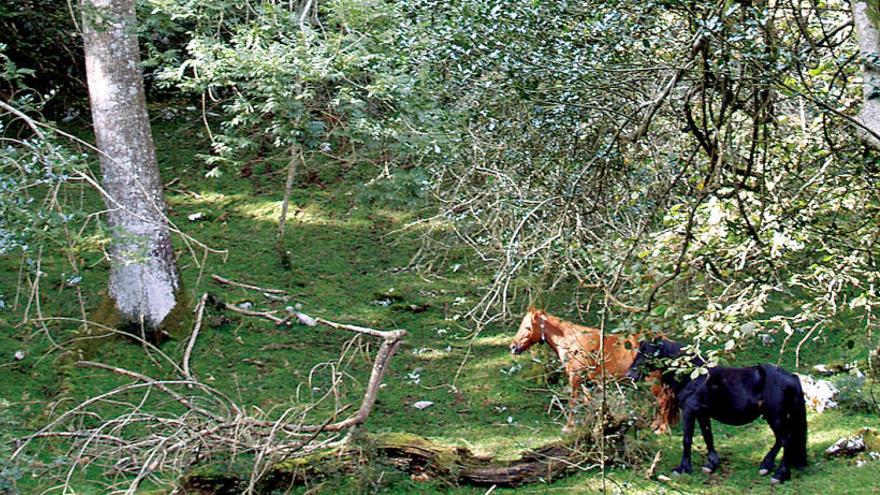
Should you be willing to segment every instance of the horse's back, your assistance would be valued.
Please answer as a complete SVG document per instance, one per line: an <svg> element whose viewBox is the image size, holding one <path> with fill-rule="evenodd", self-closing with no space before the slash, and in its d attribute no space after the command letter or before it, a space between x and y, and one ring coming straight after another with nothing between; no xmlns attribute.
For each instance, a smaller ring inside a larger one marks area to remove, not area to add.
<svg viewBox="0 0 880 495"><path fill-rule="evenodd" d="M620 377L624 376L632 364L637 353L637 338L633 336L626 336L615 334L607 334L604 338L604 350L600 346L600 334L598 329L587 327L580 327L583 331L577 335L578 349L584 353L584 359L580 360L582 366L590 369L594 375L599 373L600 350L604 351L604 364L605 372L611 375Z"/></svg>
<svg viewBox="0 0 880 495"><path fill-rule="evenodd" d="M769 405L776 404L780 407L787 407L803 395L799 379L793 374L777 366L769 364L763 364L757 367L762 375L764 382L764 390L765 402Z"/></svg>
<svg viewBox="0 0 880 495"><path fill-rule="evenodd" d="M709 411L712 417L724 423L735 425L749 424L760 416L762 407L764 382L761 372L757 367L739 368L716 367L710 369L704 382L705 392L705 406Z"/></svg>
<svg viewBox="0 0 880 495"><path fill-rule="evenodd" d="M774 365L763 364L755 366L742 368L720 367L711 368L700 385L704 390L699 400L703 402L702 406L709 410L711 416L724 423L735 425L747 424L761 416L774 415L791 409L798 401L798 396L802 396L799 380L795 375Z"/></svg>

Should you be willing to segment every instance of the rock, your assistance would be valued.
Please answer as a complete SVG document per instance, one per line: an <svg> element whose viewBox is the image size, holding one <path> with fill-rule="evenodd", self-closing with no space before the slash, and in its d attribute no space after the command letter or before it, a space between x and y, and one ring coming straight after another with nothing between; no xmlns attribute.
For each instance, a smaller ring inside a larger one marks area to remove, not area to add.
<svg viewBox="0 0 880 495"><path fill-rule="evenodd" d="M425 409L435 404L431 401L418 401L411 405L415 408L421 410Z"/></svg>
<svg viewBox="0 0 880 495"><path fill-rule="evenodd" d="M821 413L826 409L837 407L838 403L834 400L838 393L838 389L830 381L824 380L815 380L809 375L798 375L807 405L816 412Z"/></svg>
<svg viewBox="0 0 880 495"><path fill-rule="evenodd" d="M813 366L813 370L818 374L824 376L831 376L842 371L842 367L834 365L818 364Z"/></svg>
<svg viewBox="0 0 880 495"><path fill-rule="evenodd" d="M21 350L17 350L14 354L14 358L16 361L20 361L24 359L26 357L26 353L25 352Z"/></svg>
<svg viewBox="0 0 880 495"><path fill-rule="evenodd" d="M851 457L866 450L864 438L860 435L849 437L843 437L841 438L831 446L825 450L825 457Z"/></svg>
<svg viewBox="0 0 880 495"><path fill-rule="evenodd" d="M842 437L825 451L826 457L851 457L861 452L869 451L870 458L880 460L880 432L871 428L862 428L857 434L847 437Z"/></svg>
<svg viewBox="0 0 880 495"><path fill-rule="evenodd" d="M199 212L188 215L187 218L188 220L193 222L201 220L204 218L204 214L202 212Z"/></svg>

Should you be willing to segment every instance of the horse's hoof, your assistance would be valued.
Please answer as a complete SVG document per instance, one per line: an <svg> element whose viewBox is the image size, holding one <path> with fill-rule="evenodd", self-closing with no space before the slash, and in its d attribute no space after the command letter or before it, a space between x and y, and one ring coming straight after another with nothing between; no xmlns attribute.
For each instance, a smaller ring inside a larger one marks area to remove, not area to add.
<svg viewBox="0 0 880 495"><path fill-rule="evenodd" d="M762 467L759 471L759 476L764 476L770 473L769 469L763 468Z"/></svg>
<svg viewBox="0 0 880 495"><path fill-rule="evenodd" d="M770 482L771 485L775 485L783 483L782 482L782 480L780 480L774 477L771 477Z"/></svg>
<svg viewBox="0 0 880 495"><path fill-rule="evenodd" d="M562 428L562 434L568 434L573 432L574 430L574 428L570 426L566 426Z"/></svg>
<svg viewBox="0 0 880 495"><path fill-rule="evenodd" d="M673 470L671 474L671 477L675 478L681 476L681 473L677 471Z"/></svg>
<svg viewBox="0 0 880 495"><path fill-rule="evenodd" d="M713 469L707 466L703 466L702 469L703 472L707 474L711 474L713 473Z"/></svg>

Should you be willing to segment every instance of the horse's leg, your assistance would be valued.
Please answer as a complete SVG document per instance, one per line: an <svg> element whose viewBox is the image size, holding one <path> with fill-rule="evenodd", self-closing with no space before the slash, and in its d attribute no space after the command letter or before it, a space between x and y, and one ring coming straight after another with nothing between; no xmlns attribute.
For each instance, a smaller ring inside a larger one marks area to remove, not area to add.
<svg viewBox="0 0 880 495"><path fill-rule="evenodd" d="M759 474L761 476L767 475L775 466L775 459L782 445L779 434L774 429L775 442L763 459L760 465Z"/></svg>
<svg viewBox="0 0 880 495"><path fill-rule="evenodd" d="M706 462L701 469L707 473L712 473L720 466L720 458L714 447L714 441L711 429L711 422L708 415L701 415L696 419L698 420L702 435L706 444L708 454Z"/></svg>
<svg viewBox="0 0 880 495"><path fill-rule="evenodd" d="M790 428L783 426L781 429L781 435L777 435L777 443L781 443L783 451L782 459L777 469L771 478L771 484L781 483L790 479L791 475L789 467L790 463L788 459L789 455L789 445L793 436Z"/></svg>
<svg viewBox="0 0 880 495"><path fill-rule="evenodd" d="M651 391L656 400L656 409L653 422L651 426L652 430L655 434L659 434L667 432L669 430L669 426L666 420L665 410L667 406L662 383L656 382L651 385Z"/></svg>
<svg viewBox="0 0 880 495"><path fill-rule="evenodd" d="M674 394L669 387L663 384L660 380L660 373L655 371L657 380L651 385L651 391L656 400L656 410L654 419L651 426L654 433L658 434L669 433L672 423L678 420L677 413L678 406Z"/></svg>
<svg viewBox="0 0 880 495"><path fill-rule="evenodd" d="M759 471L759 475L763 476L770 473L775 466L775 462L778 452L785 444L785 439L788 434L787 432L788 428L784 425L780 417L774 416L765 412L764 417L774 434L775 440L773 445L761 462ZM778 472L772 478L776 478L777 474L783 474Z"/></svg>
<svg viewBox="0 0 880 495"><path fill-rule="evenodd" d="M685 406L682 413L683 437L682 443L683 449L681 462L678 467L673 470L673 474L692 473L691 456L691 450L694 431L695 419L695 412Z"/></svg>
<svg viewBox="0 0 880 495"><path fill-rule="evenodd" d="M580 374L575 371L568 374L571 388L571 397L569 402L567 422L563 429L563 433L567 433L573 430L574 426L574 412L577 404L580 391L580 386L582 380Z"/></svg>

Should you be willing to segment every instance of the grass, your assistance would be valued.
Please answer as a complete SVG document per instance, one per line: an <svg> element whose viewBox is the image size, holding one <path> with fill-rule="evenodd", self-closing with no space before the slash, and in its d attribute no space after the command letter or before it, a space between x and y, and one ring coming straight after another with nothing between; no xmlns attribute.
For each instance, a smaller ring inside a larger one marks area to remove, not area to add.
<svg viewBox="0 0 880 495"><path fill-rule="evenodd" d="M412 433L504 458L559 438L561 424L558 411L547 412L550 395L528 376L529 356L512 358L506 349L517 322L505 322L484 327L476 339L469 339L475 329L459 316L479 298L487 277L465 252L456 253L430 274L404 270L420 245L412 234L391 234L413 216L406 208L385 207L360 200L357 187L368 179L353 169L343 178L304 173L294 192L286 242L291 262L290 270L281 267L275 243L283 170L261 171L243 179L231 170L215 180L202 178L206 169L194 156L205 151L205 136L197 124L156 121L154 129L164 181L180 178L167 196L171 219L193 237L229 252L227 260L211 255L202 271L178 240L182 278L193 300L206 290L234 303L249 301L263 308L281 308L257 294L210 283L210 273L259 285L287 289L309 314L386 329L403 328L410 333L393 361L367 431ZM325 369L305 388L314 364L335 359L349 336L328 330L297 327L282 330L269 324L213 311L197 345L192 367L203 380L251 406L267 410L291 405L328 384ZM666 483L644 480L639 469L611 468L606 483L610 493L876 493L877 464L857 468L853 460L824 460L819 453L839 437L879 421L876 415L851 414L839 409L809 416L812 465L783 487L771 490L767 479L757 477L757 464L772 442L768 426L760 422L739 428L714 424L723 466L718 474L686 476ZM0 313L0 384L0 439L6 446L9 439L31 432L52 417L54 409L110 388L120 381L103 373L60 365L40 328L16 324L22 317L20 308ZM484 489L444 486L439 480L421 484L387 466L374 465L357 476L321 481L320 490L328 493L371 491L391 493L484 493ZM864 358L863 346L848 346L856 334L845 329L824 332L803 354L804 365ZM59 283L66 268L62 258L45 259L42 301L44 314L75 315L78 308L72 290ZM29 456L30 463L16 484L22 493L35 493L47 487L46 469L64 452L61 445L47 442ZM90 358L156 375L164 372L145 359L141 347L115 341L92 351ZM602 482L596 469L558 481L494 493L596 493ZM90 310L99 304L108 272L97 250L80 253L87 266L82 284ZM353 358L343 400L356 403L370 366L370 356L364 352ZM677 430L671 436L647 437L664 453L659 472L667 473L677 464L681 441ZM17 285L18 259L0 258L0 292L10 304ZM756 346L740 352L736 362L777 361L778 344L768 347ZM71 336L76 324L53 321L47 328L56 339ZM561 292L547 309L568 316L576 314ZM184 341L169 341L162 350L178 358L183 354ZM86 473L80 493L101 493L84 482L101 478L101 473ZM410 406L417 400L434 401L434 406L419 412ZM29 353L23 361L11 361L11 355L21 348ZM697 438L694 465L700 466L702 442ZM190 223L188 214L203 212L205 220ZM786 354L782 363L792 370L793 358ZM98 206L98 198L88 196L87 201ZM410 305L426 309L412 312Z"/></svg>

